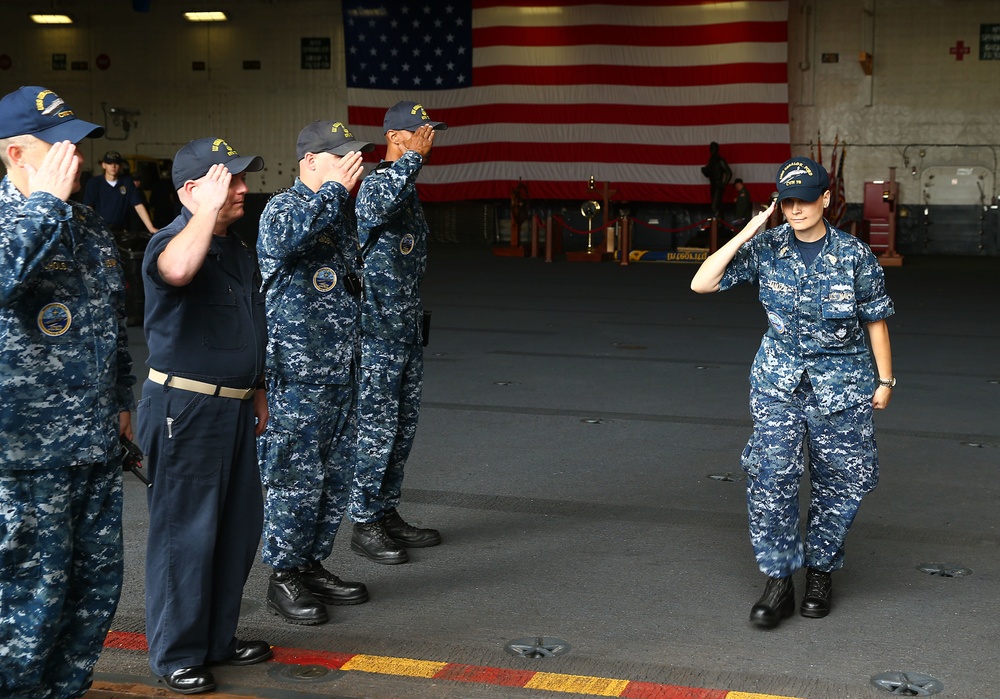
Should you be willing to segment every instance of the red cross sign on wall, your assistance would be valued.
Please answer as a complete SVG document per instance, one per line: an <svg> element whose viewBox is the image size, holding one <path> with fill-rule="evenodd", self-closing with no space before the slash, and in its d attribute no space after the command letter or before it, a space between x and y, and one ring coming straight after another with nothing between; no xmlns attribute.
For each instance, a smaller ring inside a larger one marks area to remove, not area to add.
<svg viewBox="0 0 1000 699"><path fill-rule="evenodd" d="M950 48L949 51L952 55L955 55L957 61L962 61L965 55L970 53L971 51L970 47L965 46L963 40L958 40L956 45Z"/></svg>

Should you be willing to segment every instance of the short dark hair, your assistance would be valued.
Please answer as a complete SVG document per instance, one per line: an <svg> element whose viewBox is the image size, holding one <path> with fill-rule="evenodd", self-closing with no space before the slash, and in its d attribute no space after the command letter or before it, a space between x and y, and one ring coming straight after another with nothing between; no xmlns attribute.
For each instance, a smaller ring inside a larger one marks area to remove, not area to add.
<svg viewBox="0 0 1000 699"><path fill-rule="evenodd" d="M738 183L743 183L743 180L740 178L736 178L732 181L734 185Z"/></svg>

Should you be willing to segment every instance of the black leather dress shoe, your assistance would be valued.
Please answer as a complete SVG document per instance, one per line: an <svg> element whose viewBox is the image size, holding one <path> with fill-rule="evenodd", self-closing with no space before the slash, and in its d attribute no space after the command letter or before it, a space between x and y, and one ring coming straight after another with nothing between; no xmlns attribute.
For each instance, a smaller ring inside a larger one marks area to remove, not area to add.
<svg viewBox="0 0 1000 699"><path fill-rule="evenodd" d="M435 546L441 543L441 536L438 530L427 528L419 528L406 523L395 509L389 511L383 519L386 531L390 538L405 547L418 548Z"/></svg>
<svg viewBox="0 0 1000 699"><path fill-rule="evenodd" d="M304 625L314 625L326 623L329 618L324 604L315 597L305 585L298 570L275 571L270 577L267 594L267 606L273 613L282 617L290 623Z"/></svg>
<svg viewBox="0 0 1000 699"><path fill-rule="evenodd" d="M356 553L378 563L391 565L406 563L408 559L408 555L405 549L387 534L383 520L378 520L374 522L364 524L358 523L354 525L350 547Z"/></svg>
<svg viewBox="0 0 1000 699"><path fill-rule="evenodd" d="M775 578L769 577L762 596L751 609L750 619L751 623L759 628L768 629L776 627L782 619L789 617L794 613L794 588L791 576L783 578Z"/></svg>
<svg viewBox="0 0 1000 699"><path fill-rule="evenodd" d="M237 639L237 646L235 652L224 663L235 666L245 666L263 662L273 657L273 652L271 647L267 642L259 640L244 641Z"/></svg>
<svg viewBox="0 0 1000 699"><path fill-rule="evenodd" d="M831 607L830 600L832 592L831 574L811 568L807 569L805 596L801 602L800 612L802 616L810 618L822 618L828 615Z"/></svg>
<svg viewBox="0 0 1000 699"><path fill-rule="evenodd" d="M178 669L170 674L160 678L171 691L181 694L193 694L213 691L217 688L213 676L206 666L200 665Z"/></svg>
<svg viewBox="0 0 1000 699"><path fill-rule="evenodd" d="M326 569L318 562L314 562L307 569L300 571L300 579L303 586L311 592L316 599L325 604L336 605L353 605L363 603L369 599L367 588L363 583L344 581Z"/></svg>

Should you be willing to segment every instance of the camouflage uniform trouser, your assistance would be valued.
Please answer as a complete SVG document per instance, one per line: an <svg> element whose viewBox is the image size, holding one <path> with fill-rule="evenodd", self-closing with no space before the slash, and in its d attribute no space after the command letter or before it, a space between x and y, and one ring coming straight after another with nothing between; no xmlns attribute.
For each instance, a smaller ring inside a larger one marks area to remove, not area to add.
<svg viewBox="0 0 1000 699"><path fill-rule="evenodd" d="M323 385L299 383L272 376L268 394L270 416L267 430L259 439L262 479L267 489L265 504L262 561L277 569L289 569L323 561L331 554L335 537L346 508L354 465L357 425L354 402L355 390L353 385Z"/></svg>
<svg viewBox="0 0 1000 699"><path fill-rule="evenodd" d="M121 463L116 459L110 463L89 464L58 469L0 471L0 695L6 699L69 699L83 696L91 684L94 669L119 600L123 576Z"/></svg>
<svg viewBox="0 0 1000 699"><path fill-rule="evenodd" d="M742 466L748 477L747 495L751 541L760 570L771 577L784 577L805 566L829 572L843 567L844 542L864 495L874 489L878 481L878 464L871 404L866 402L832 414L820 414L810 381L805 377L792 395L784 400L754 392L751 396L751 410L754 422L753 434L742 455ZM805 457L803 447L808 443L811 494L804 545L799 526L799 483L804 471Z"/></svg>
<svg viewBox="0 0 1000 699"><path fill-rule="evenodd" d="M417 426L421 395L423 368L423 349L422 345L368 337L362 338L362 362L358 401L358 430L356 468L349 503L349 515L354 522L367 523L380 519L399 504L405 463L411 450Z"/></svg>

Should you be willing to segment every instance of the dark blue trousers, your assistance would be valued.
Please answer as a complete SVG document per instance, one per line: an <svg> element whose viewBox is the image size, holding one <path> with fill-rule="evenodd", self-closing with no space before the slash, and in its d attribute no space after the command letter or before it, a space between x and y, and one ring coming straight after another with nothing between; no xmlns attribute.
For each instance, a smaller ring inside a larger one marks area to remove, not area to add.
<svg viewBox="0 0 1000 699"><path fill-rule="evenodd" d="M146 563L146 626L150 666L155 675L167 675L180 668L226 660L235 650L235 637L244 586L254 561L262 529L263 501L255 442L253 401L210 396L162 386L146 380L137 411L138 437L153 486L147 493L150 519Z"/></svg>

